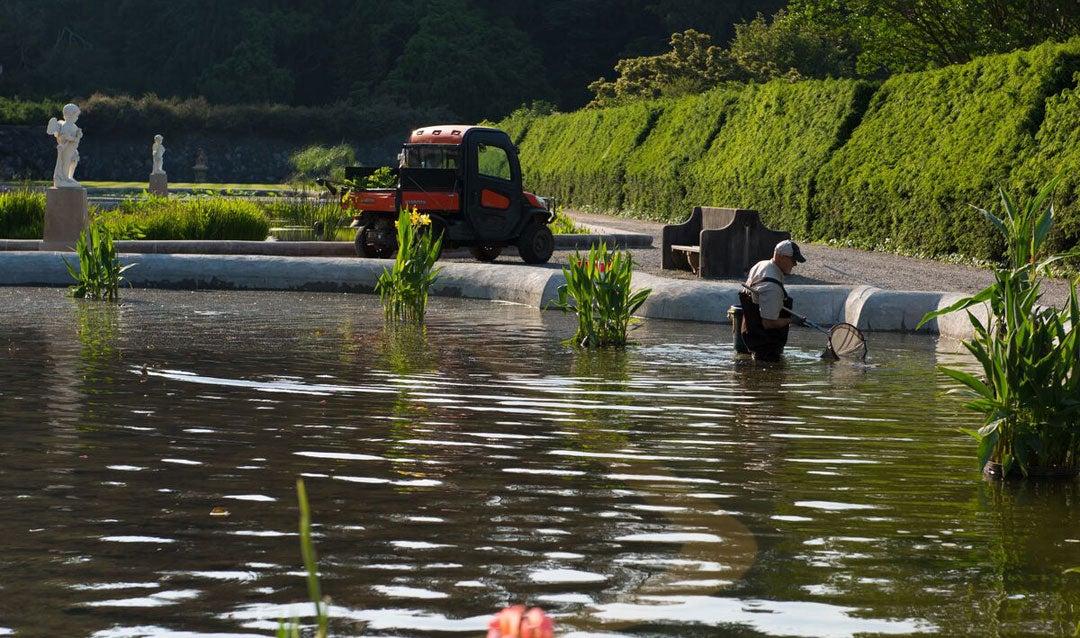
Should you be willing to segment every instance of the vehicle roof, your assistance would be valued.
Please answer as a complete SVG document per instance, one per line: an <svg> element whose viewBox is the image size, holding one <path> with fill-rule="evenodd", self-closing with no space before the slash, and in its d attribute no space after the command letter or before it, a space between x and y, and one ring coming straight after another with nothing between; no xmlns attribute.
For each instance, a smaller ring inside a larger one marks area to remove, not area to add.
<svg viewBox="0 0 1080 638"><path fill-rule="evenodd" d="M453 124L433 125L415 129L410 136L408 143L413 144L461 144L467 132L471 130L499 130L475 125Z"/></svg>

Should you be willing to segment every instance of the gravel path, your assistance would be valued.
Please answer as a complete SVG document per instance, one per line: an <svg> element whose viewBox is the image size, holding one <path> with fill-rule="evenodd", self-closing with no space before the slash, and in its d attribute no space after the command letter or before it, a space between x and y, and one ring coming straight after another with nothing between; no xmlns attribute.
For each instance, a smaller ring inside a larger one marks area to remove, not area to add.
<svg viewBox="0 0 1080 638"><path fill-rule="evenodd" d="M994 281L992 270L907 257L886 253L841 248L799 242L808 262L798 265L788 281L793 284L871 285L885 290L902 291L945 291L967 293L977 292ZM660 270L661 224L625 218L599 215L575 211L564 211L578 223L591 227L646 234L653 236L653 247L646 249L631 249L635 262L642 271L664 277L696 279L695 275L687 271ZM1044 299L1059 305L1068 299L1069 282L1065 280L1044 281ZM566 260L558 251L553 260L564 264Z"/></svg>

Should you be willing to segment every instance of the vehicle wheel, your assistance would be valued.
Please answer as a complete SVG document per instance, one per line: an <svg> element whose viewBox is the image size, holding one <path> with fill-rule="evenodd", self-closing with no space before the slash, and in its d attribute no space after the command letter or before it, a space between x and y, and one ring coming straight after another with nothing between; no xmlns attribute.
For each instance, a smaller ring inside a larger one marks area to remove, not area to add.
<svg viewBox="0 0 1080 638"><path fill-rule="evenodd" d="M525 263L532 264L542 264L548 262L554 250L554 238L549 226L540 222L534 222L527 225L519 238L517 244L520 256Z"/></svg>
<svg viewBox="0 0 1080 638"><path fill-rule="evenodd" d="M501 255L502 249L501 247L483 245L478 246L473 246L469 247L469 251L472 256L479 261L489 263L494 261Z"/></svg>
<svg viewBox="0 0 1080 638"><path fill-rule="evenodd" d="M361 227L357 231L354 241L354 245L358 256L374 258L390 258L396 250L396 235L388 232L383 226L388 226L386 222L377 221Z"/></svg>

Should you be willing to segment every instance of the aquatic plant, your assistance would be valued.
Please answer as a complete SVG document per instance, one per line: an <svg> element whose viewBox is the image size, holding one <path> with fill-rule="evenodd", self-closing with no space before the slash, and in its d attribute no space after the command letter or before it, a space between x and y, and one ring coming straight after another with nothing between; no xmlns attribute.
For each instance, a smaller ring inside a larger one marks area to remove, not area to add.
<svg viewBox="0 0 1080 638"><path fill-rule="evenodd" d="M577 345L590 348L626 345L628 328L633 314L645 301L652 289L631 290L633 263L630 253L610 250L604 241L592 246L586 257L577 252L569 258L568 265L561 270L567 282L558 287L558 298L550 304L564 311L576 314L578 319L578 330L569 341Z"/></svg>
<svg viewBox="0 0 1080 638"><path fill-rule="evenodd" d="M325 638L328 634L329 613L327 600L323 597L318 573L316 552L312 541L310 507L303 479L299 478L296 484L300 514L299 519L299 530L301 542L301 552L306 571L309 596L315 607L315 615L317 623L317 628L314 634L315 638ZM302 635L311 635L302 631L298 621L294 619L289 623L279 622L279 626L276 634L277 638L298 638Z"/></svg>
<svg viewBox="0 0 1080 638"><path fill-rule="evenodd" d="M423 322L429 291L442 268L432 268L441 253L443 235L433 227L429 215L420 214L414 206L411 210L402 209L396 222L398 249L393 268L384 270L376 282L375 290L380 296L384 309L384 314L387 321L419 324Z"/></svg>
<svg viewBox="0 0 1080 638"><path fill-rule="evenodd" d="M1061 308L1040 306L1040 276L1049 275L1052 263L1080 254L1079 250L1046 255L1046 247L1055 212L1050 196L1058 181L1054 179L1033 198L1021 205L999 188L1003 212L1001 218L984 209L977 209L1006 239L1005 263L995 269L995 282L978 293L925 316L919 326L933 318L984 303L989 308L986 324L968 309L968 315L975 336L963 344L982 367L981 377L959 369L939 366L943 373L962 384L972 399L965 407L983 414L985 424L977 430L964 430L977 440L980 465L1000 464L1002 476L1017 468L1027 477L1035 467L1042 471L1072 471L1080 468L1080 309L1074 280L1069 301Z"/></svg>
<svg viewBox="0 0 1080 638"><path fill-rule="evenodd" d="M120 265L119 256L108 229L92 223L77 240L76 249L79 259L78 271L64 258L65 265L76 283L70 290L71 297L96 300L117 301L119 285L123 278L122 274L135 264Z"/></svg>

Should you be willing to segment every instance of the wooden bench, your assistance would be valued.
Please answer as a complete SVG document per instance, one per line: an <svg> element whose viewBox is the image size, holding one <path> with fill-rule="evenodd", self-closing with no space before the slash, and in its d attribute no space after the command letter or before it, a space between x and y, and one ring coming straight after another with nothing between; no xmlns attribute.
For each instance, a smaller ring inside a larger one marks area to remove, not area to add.
<svg viewBox="0 0 1080 638"><path fill-rule="evenodd" d="M670 246L671 254L680 256L673 261L680 262L685 259L688 269L697 274L699 269L700 259L700 246L695 245L674 244ZM678 268L685 270L686 268Z"/></svg>
<svg viewBox="0 0 1080 638"><path fill-rule="evenodd" d="M694 208L689 219L681 224L665 225L662 230L662 246L661 267L665 269L689 270L706 279L741 277L758 261L770 258L775 245L785 239L790 239L790 232L767 229L761 222L759 214L756 210L700 206Z"/></svg>

